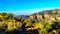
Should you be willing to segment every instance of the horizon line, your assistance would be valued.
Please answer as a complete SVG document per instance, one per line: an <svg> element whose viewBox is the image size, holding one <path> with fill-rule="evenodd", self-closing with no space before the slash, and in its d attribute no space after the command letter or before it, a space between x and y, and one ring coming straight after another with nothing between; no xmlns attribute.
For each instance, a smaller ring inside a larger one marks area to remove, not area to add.
<svg viewBox="0 0 60 34"><path fill-rule="evenodd" d="M44 9L40 8L36 8L38 9L32 9L20 10L16 10L4 11L0 11L0 13L6 12L7 13L11 13L15 15L29 15L31 14L40 12L46 10L51 10L56 9L60 9L60 8L42 8ZM27 13L28 14L26 14L26 13Z"/></svg>

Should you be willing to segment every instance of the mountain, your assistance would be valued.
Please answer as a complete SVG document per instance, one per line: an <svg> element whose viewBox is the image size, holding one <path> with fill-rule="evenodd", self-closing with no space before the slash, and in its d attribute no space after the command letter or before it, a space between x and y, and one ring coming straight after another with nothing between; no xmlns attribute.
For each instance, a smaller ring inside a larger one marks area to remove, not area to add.
<svg viewBox="0 0 60 34"><path fill-rule="evenodd" d="M50 19L54 18L55 19L56 18L57 20L57 18L60 14L60 9L56 9L52 10L46 10L36 13L30 15L30 19L34 19L33 20L37 19L41 20L42 19L47 19L52 18ZM58 17L58 19L59 19L59 18Z"/></svg>
<svg viewBox="0 0 60 34"><path fill-rule="evenodd" d="M18 15L17 18L19 18L28 19L29 17L29 15Z"/></svg>

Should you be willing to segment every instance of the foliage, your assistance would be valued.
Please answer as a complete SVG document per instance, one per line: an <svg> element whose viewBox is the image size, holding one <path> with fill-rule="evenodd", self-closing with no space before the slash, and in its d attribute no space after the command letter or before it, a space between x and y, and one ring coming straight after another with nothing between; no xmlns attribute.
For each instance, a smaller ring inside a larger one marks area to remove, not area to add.
<svg viewBox="0 0 60 34"><path fill-rule="evenodd" d="M52 20L52 21L50 20L51 21L51 24L49 24L50 22L48 22L49 20L45 21L46 19L38 20L38 19L35 19L35 20L30 20L30 18L27 19L19 18L18 17L14 17L14 15L10 13L0 13L0 33L3 34L3 32L9 32L9 34L13 34L14 32L24 32L27 33L27 32L31 33L32 32L32 34L37 31L39 34L52 34L55 31L56 34L60 34L60 20ZM52 14L53 17L55 18L55 17L58 17L56 16L57 14ZM34 18L37 15L35 14ZM34 14L32 15L33 16ZM49 19L50 19L50 18ZM36 31L35 31L36 30Z"/></svg>

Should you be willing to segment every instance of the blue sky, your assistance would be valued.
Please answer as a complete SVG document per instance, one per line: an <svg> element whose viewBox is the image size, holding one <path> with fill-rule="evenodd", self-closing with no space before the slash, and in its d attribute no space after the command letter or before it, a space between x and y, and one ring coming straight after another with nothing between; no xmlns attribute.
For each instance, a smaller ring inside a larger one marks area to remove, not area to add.
<svg viewBox="0 0 60 34"><path fill-rule="evenodd" d="M7 12L15 14L21 14L19 15L23 14L21 15L27 15L41 11L41 10L45 10L50 9L60 8L60 0L0 0L0 12Z"/></svg>

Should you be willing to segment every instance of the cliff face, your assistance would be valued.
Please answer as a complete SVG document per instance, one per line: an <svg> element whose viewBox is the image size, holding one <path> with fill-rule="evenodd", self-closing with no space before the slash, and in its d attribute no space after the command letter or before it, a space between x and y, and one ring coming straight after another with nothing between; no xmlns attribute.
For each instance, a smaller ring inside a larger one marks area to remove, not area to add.
<svg viewBox="0 0 60 34"><path fill-rule="evenodd" d="M60 10L58 9L54 9L56 10L46 10L42 12L44 13L40 12L32 15L30 15L30 19L33 19L31 20L36 19L40 20L44 19L45 21L49 20L47 21L56 20L60 20Z"/></svg>

